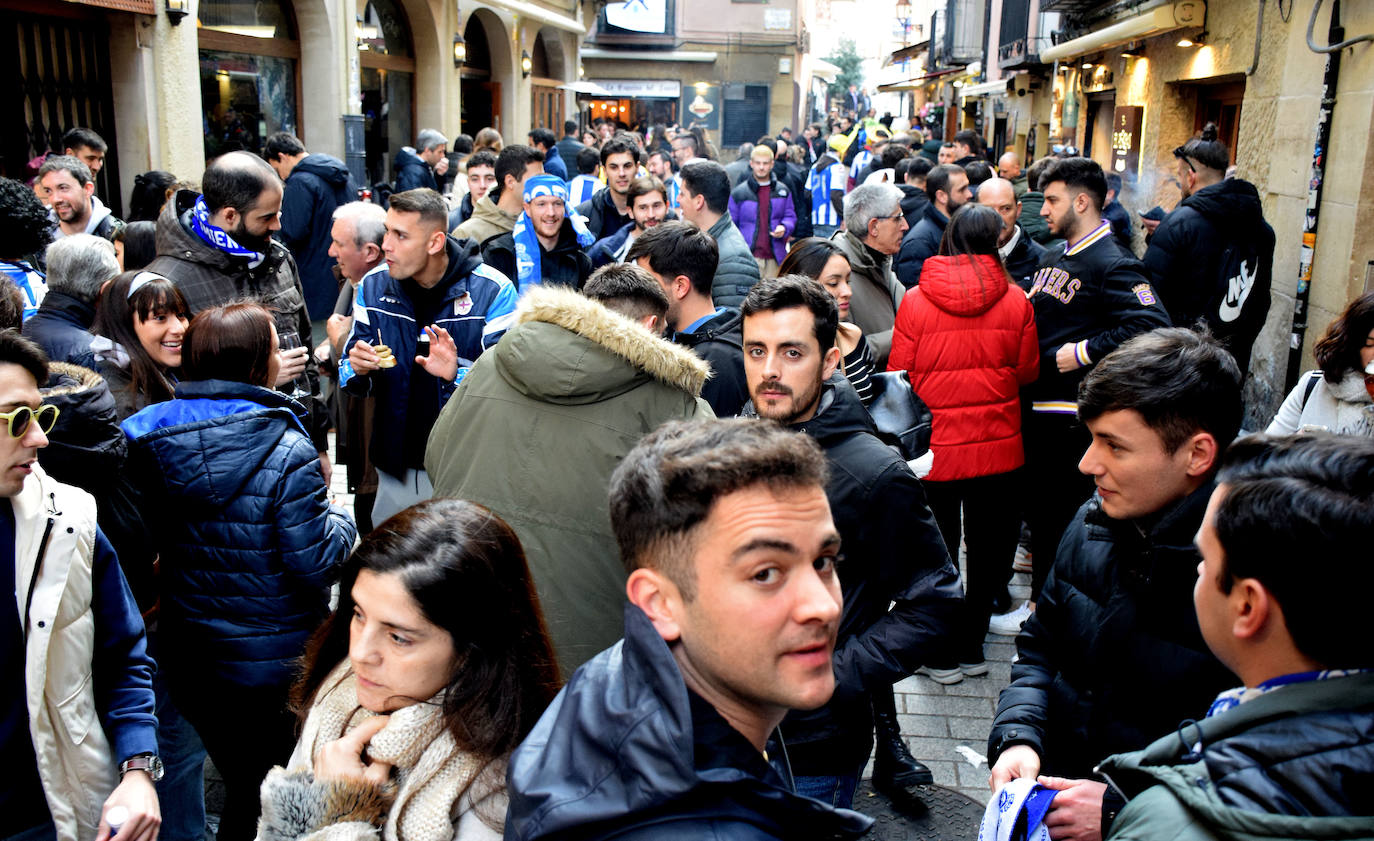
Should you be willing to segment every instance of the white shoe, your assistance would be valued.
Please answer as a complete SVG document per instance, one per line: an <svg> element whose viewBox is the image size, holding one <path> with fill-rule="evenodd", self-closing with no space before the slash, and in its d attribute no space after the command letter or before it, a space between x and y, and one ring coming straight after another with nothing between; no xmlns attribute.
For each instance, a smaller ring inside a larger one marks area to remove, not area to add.
<svg viewBox="0 0 1374 841"><path fill-rule="evenodd" d="M992 633L1005 636L1014 636L1018 635L1024 622L1029 618L1032 612L1028 602L1023 602L1020 606L1006 613L992 616L989 621L989 626L988 630Z"/></svg>
<svg viewBox="0 0 1374 841"><path fill-rule="evenodd" d="M943 685L950 685L959 683L963 680L964 674L960 668L946 669L935 668L928 666L921 666L916 670L916 674L923 675L934 681Z"/></svg>
<svg viewBox="0 0 1374 841"><path fill-rule="evenodd" d="M1012 566L1014 572L1030 574L1032 571L1032 563L1029 549L1023 546L1018 546L1014 558Z"/></svg>

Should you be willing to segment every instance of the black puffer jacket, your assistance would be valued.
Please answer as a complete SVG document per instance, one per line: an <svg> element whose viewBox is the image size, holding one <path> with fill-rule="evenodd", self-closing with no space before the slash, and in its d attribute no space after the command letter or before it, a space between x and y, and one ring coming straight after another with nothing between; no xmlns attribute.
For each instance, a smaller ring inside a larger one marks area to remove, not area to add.
<svg viewBox="0 0 1374 841"><path fill-rule="evenodd" d="M811 435L825 451L831 474L826 490L832 516L842 538L844 559L839 568L844 602L834 660L837 687L831 701L819 710L791 713L782 725L794 771L802 775L833 775L862 766L870 753L872 728L870 693L889 692L892 684L914 673L919 666L944 659L944 646L962 602L962 589L920 484L903 459L877 437L868 412L841 372L824 384L820 408L814 417L790 428Z"/></svg>
<svg viewBox="0 0 1374 841"><path fill-rule="evenodd" d="M570 220L564 220L558 239L553 250L545 250L540 243L540 267L543 284L560 285L580 290L593 269L591 258L579 246ZM519 287L513 233L508 232L492 238L483 243L481 249L483 262L498 270Z"/></svg>
<svg viewBox="0 0 1374 841"><path fill-rule="evenodd" d="M1012 667L1011 684L1001 692L990 738L988 760L991 765L1006 747L1027 744L1040 753L1044 773L1083 778L1106 755L1139 749L1172 730L1184 719L1201 717L1217 694L1237 681L1208 650L1199 630L1192 597L1199 555L1192 542L1202 520L1213 486L1209 481L1152 522L1111 520L1102 513L1097 496L1085 503L1065 533L1036 609L1017 638L1019 659Z"/></svg>
<svg viewBox="0 0 1374 841"><path fill-rule="evenodd" d="M899 204L909 227L914 228L923 216L925 209L930 203L929 199L924 190L913 185L900 183L896 184L903 196Z"/></svg>
<svg viewBox="0 0 1374 841"><path fill-rule="evenodd" d="M1189 326L1203 319L1214 335L1223 340L1236 358L1243 374L1247 368L1253 343L1263 327L1269 308L1275 233L1264 219L1258 191L1251 183L1233 177L1203 188L1186 198L1159 225L1142 260L1174 325Z"/></svg>
<svg viewBox="0 0 1374 841"><path fill-rule="evenodd" d="M1029 236L1025 230L1021 229L1017 242L1010 253L1005 257L1004 262L1013 282L1027 292L1031 288L1033 276L1039 267L1046 254L1046 250Z"/></svg>
<svg viewBox="0 0 1374 841"><path fill-rule="evenodd" d="M718 314L707 321L692 333L676 333L672 340L676 343L689 348L710 365L712 374L703 387L701 395L709 404L718 418L736 417L749 398L747 382L743 366L742 331L742 316L738 309L720 306Z"/></svg>
<svg viewBox="0 0 1374 841"><path fill-rule="evenodd" d="M97 364L91 346L94 337L90 330L95 315L94 306L62 292L49 290L35 314L23 322L22 334L39 344L52 362L65 362L94 370Z"/></svg>
<svg viewBox="0 0 1374 841"><path fill-rule="evenodd" d="M590 198L577 207L576 212L585 217L588 230L599 240L614 234L627 222L633 221L630 216L620 214L614 203L609 187L603 187Z"/></svg>

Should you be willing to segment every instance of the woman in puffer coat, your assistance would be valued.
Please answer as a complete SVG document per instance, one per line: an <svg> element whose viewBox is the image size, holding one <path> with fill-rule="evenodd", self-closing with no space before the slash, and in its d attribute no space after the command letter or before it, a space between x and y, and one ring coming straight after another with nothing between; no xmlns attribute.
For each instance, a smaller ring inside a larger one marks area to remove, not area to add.
<svg viewBox="0 0 1374 841"><path fill-rule="evenodd" d="M260 304L236 303L201 311L185 333L181 380L173 400L146 407L122 423L147 510L157 511L161 529L152 533L160 551L162 667L167 671L176 705L195 728L225 781L226 799L219 836L224 841L247 841L255 836L258 813L258 786L268 770L291 756L295 721L288 709L289 687L309 635L329 613L329 587L357 537L353 521L343 509L330 505L316 451L303 424L304 408L271 388L280 365L273 318Z"/></svg>
<svg viewBox="0 0 1374 841"><path fill-rule="evenodd" d="M1019 534L1020 510L1017 471L1025 462L1020 425L1019 388L1038 376L1038 341L1032 307L1022 290L1012 284L997 250L1002 218L991 208L969 203L954 214L948 225L937 256L927 259L919 286L906 293L896 317L888 370L906 370L914 389L932 411L932 469L922 482L952 558L959 554L962 508L967 572L965 579L967 618L949 653L958 662L941 664L951 683L959 677L956 668L967 674L982 674L982 644L995 597L1007 582Z"/></svg>

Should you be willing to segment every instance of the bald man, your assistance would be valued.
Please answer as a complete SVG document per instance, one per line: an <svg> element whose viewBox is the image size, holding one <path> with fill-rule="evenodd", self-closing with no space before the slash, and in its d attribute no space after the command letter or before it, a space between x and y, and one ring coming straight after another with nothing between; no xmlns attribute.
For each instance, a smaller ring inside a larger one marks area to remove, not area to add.
<svg viewBox="0 0 1374 841"><path fill-rule="evenodd" d="M1012 182L1004 178L993 178L981 184L977 198L978 204L994 208L1002 218L1003 225L998 244L999 252L1013 281L1023 289L1030 290L1031 279L1045 254L1045 249L1023 231L1017 221L1022 209Z"/></svg>
<svg viewBox="0 0 1374 841"><path fill-rule="evenodd" d="M1021 164L1018 157L1014 152L1007 151L998 159L998 176L1010 182L1013 187L1016 200L1020 201L1023 195L1028 189L1027 179L1021 168Z"/></svg>

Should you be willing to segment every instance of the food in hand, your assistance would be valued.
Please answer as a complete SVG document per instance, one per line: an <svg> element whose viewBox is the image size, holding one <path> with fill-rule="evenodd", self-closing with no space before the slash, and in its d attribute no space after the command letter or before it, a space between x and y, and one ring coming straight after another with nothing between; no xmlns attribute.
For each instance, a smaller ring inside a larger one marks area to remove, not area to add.
<svg viewBox="0 0 1374 841"><path fill-rule="evenodd" d="M392 351L387 345L375 345L374 350L378 357L378 367L384 369L395 367L397 363Z"/></svg>

